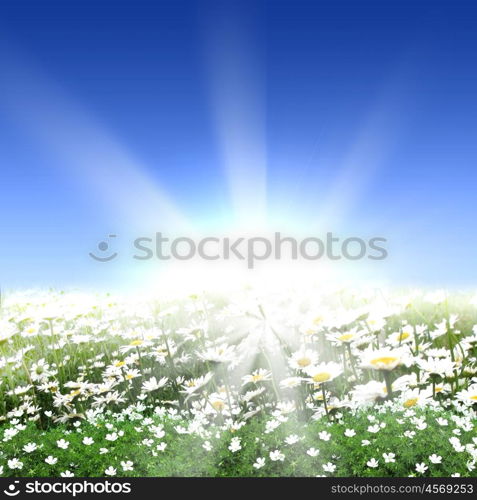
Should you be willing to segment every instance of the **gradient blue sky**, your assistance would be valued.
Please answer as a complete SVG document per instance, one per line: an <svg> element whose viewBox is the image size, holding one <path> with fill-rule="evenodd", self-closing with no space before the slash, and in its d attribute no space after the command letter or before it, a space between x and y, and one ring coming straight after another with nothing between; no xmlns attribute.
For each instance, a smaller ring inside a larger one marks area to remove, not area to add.
<svg viewBox="0 0 477 500"><path fill-rule="evenodd" d="M193 228L222 233L244 226L259 213L267 213L267 229L319 235L328 229L340 235L381 236L388 238L389 260L366 270L370 277L382 277L400 285L471 286L477 281L475 199L477 181L477 5L471 1L300 1L73 1L4 1L0 8L0 286L120 286L130 262L98 265L86 255L110 232L123 236L177 227L177 220L187 219Z"/></svg>

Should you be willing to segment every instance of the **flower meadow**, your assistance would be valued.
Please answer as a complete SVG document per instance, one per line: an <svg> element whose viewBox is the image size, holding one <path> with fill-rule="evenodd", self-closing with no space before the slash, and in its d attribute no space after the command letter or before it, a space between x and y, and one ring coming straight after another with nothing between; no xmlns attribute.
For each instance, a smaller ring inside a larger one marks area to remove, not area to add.
<svg viewBox="0 0 477 500"><path fill-rule="evenodd" d="M172 300L65 292L19 292L3 295L0 312L0 476L108 477L141 476L403 476L477 476L477 298L465 293L411 291L404 293L346 289L324 294L318 291L277 291L263 295L251 288L227 295L199 294Z"/></svg>

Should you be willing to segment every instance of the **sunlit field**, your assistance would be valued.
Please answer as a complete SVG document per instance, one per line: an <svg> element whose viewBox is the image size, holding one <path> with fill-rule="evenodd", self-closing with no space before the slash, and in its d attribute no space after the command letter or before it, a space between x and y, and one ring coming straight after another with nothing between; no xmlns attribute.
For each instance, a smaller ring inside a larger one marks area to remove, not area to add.
<svg viewBox="0 0 477 500"><path fill-rule="evenodd" d="M447 295L444 291L399 293L338 291L330 294L285 292L264 295L249 289L225 296L200 294L171 300L57 292L10 293L2 296L0 323L0 475L10 476L477 476L477 300L468 294Z"/></svg>

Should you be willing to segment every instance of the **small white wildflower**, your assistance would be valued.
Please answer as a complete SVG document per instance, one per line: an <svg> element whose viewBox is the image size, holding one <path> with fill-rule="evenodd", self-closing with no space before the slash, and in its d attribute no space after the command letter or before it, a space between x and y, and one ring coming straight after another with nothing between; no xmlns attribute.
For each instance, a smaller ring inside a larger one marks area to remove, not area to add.
<svg viewBox="0 0 477 500"><path fill-rule="evenodd" d="M117 470L111 466L105 470L105 474L109 476L115 476L117 472Z"/></svg>
<svg viewBox="0 0 477 500"><path fill-rule="evenodd" d="M37 448L37 445L34 443L27 443L23 448L23 449L26 453L30 453L34 452Z"/></svg>
<svg viewBox="0 0 477 500"><path fill-rule="evenodd" d="M336 469L336 465L335 465L330 462L327 463L323 465L323 469L326 473L327 472L333 473Z"/></svg>
<svg viewBox="0 0 477 500"><path fill-rule="evenodd" d="M312 457L315 457L319 455L319 450L316 449L312 447L307 450L307 454Z"/></svg>
<svg viewBox="0 0 477 500"><path fill-rule="evenodd" d="M264 467L265 463L265 458L259 457L258 457L253 465L253 467L257 469L257 470L263 467Z"/></svg>
<svg viewBox="0 0 477 500"><path fill-rule="evenodd" d="M434 464L438 464L442 463L442 457L435 454L433 454L429 456L429 458L430 462Z"/></svg>
<svg viewBox="0 0 477 500"><path fill-rule="evenodd" d="M296 435L293 434L289 436L285 439L286 444L291 445L292 445L298 442L299 441L299 437Z"/></svg>
<svg viewBox="0 0 477 500"><path fill-rule="evenodd" d="M121 466L124 472L125 471L132 471L133 469L133 465L134 465L132 461L121 461Z"/></svg>
<svg viewBox="0 0 477 500"><path fill-rule="evenodd" d="M320 431L318 435L321 440L325 441L329 441L331 437L331 434L326 431L322 431L321 433Z"/></svg>
<svg viewBox="0 0 477 500"><path fill-rule="evenodd" d="M269 456L272 461L284 461L285 457L285 455L281 452L278 450L273 450L275 451L270 452Z"/></svg>
<svg viewBox="0 0 477 500"><path fill-rule="evenodd" d="M69 442L63 439L61 439L57 441L57 446L62 449L67 449L69 445Z"/></svg>
<svg viewBox="0 0 477 500"><path fill-rule="evenodd" d="M229 450L233 453L234 453L242 449L241 442L240 438L236 437L233 437L228 447Z"/></svg>
<svg viewBox="0 0 477 500"><path fill-rule="evenodd" d="M415 471L419 473L424 474L428 468L428 466L424 463L418 463L420 464L416 464Z"/></svg>
<svg viewBox="0 0 477 500"><path fill-rule="evenodd" d="M371 468L377 468L379 466L379 462L374 458L372 458L368 461L367 462L367 466Z"/></svg>
<svg viewBox="0 0 477 500"><path fill-rule="evenodd" d="M9 468L10 469L14 470L15 469L22 469L23 467L23 463L19 460L16 458L12 458L14 459L8 460L7 464Z"/></svg>

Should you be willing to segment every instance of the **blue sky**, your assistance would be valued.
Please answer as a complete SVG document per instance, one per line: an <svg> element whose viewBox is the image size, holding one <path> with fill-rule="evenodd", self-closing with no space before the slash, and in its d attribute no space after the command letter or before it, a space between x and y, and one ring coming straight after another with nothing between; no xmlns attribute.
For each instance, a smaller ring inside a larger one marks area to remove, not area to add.
<svg viewBox="0 0 477 500"><path fill-rule="evenodd" d="M185 231L178 221L186 220L195 231L224 234L250 228L258 221L268 229L318 236L329 230L341 235L382 236L388 238L389 259L379 265L367 267L363 276L381 277L399 285L472 286L476 279L475 189L477 177L477 65L477 7L470 1L239 1L42 1L3 1L0 8L0 286L5 287L52 286L121 286L128 278L131 261L98 266L87 255L108 233L118 233L124 242L130 236L158 230Z"/></svg>

